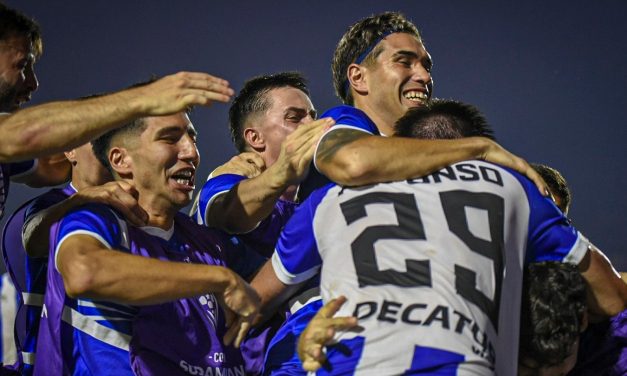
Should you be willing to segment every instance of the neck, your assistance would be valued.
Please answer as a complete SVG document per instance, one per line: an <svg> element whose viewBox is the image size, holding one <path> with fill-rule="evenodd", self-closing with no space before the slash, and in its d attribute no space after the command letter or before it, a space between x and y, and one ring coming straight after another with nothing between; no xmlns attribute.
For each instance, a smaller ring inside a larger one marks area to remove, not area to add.
<svg viewBox="0 0 627 376"><path fill-rule="evenodd" d="M355 98L354 107L359 109L363 111L371 119L376 126L380 133L384 134L389 136L394 134L394 121L389 121L386 117L381 115L379 111L375 111L370 104L366 101L362 100L358 97L359 98Z"/></svg>

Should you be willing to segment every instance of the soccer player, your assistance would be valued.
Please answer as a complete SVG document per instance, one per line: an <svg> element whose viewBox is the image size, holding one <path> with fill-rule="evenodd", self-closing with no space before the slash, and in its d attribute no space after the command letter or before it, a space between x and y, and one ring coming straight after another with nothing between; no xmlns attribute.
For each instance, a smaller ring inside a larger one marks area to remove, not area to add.
<svg viewBox="0 0 627 376"><path fill-rule="evenodd" d="M201 190L197 200L199 204L192 214L200 224L219 228L231 234L236 234L234 241L243 242L247 251L246 255L235 254L229 266L245 278L253 275L272 254L280 232L297 205L294 198L298 184L305 175L313 156L314 148L330 119L316 120L316 111L310 99L305 77L295 72L283 72L275 74L259 76L247 81L232 103L229 112L229 121L232 140L240 154L213 172ZM263 365L267 344L284 320L276 315L272 319L252 331L243 345L243 350L248 372L252 374L260 372Z"/></svg>
<svg viewBox="0 0 627 376"><path fill-rule="evenodd" d="M112 178L111 173L94 157L91 142L65 153L72 166L72 182L64 188L56 188L24 204L9 217L3 233L2 250L8 270L19 294L15 327L15 342L17 350L17 361L14 368L24 375L31 375L34 365L37 334L45 290L48 260L49 234L50 227L71 209L89 202L97 202L106 203L114 207L127 218L134 219L135 224L143 224L145 213L138 205L131 185L125 182L110 182Z"/></svg>
<svg viewBox="0 0 627 376"><path fill-rule="evenodd" d="M294 199L297 185L304 176L313 156L314 147L329 121L324 119L315 123L316 111L311 101L304 77L294 72L284 72L278 74L259 76L247 81L232 103L229 112L229 121L232 140L240 154L212 174L200 191L198 210L193 214L199 223L219 228L234 234L240 234L239 238L268 258L271 254L281 229L293 212L295 205Z"/></svg>
<svg viewBox="0 0 627 376"><path fill-rule="evenodd" d="M627 310L624 310L617 315L608 319L591 318L586 330L577 339L579 352L576 358L577 361L569 375L580 375L599 374L622 375L627 373ZM567 215L570 207L572 195L565 179L560 172L549 166L538 164L531 164L547 183L557 206ZM555 325L559 327L564 319L560 317L554 317ZM558 366L572 368L572 364L561 364ZM535 365L542 364L535 359ZM567 361L574 361L571 356ZM585 330L585 325L580 328Z"/></svg>
<svg viewBox="0 0 627 376"><path fill-rule="evenodd" d="M332 66L333 80L336 93L345 104L327 111L321 117L332 117L336 123L323 137L316 150L314 160L316 169L330 180L342 185L353 186L418 177L430 173L456 161L475 158L487 160L510 167L526 175L536 183L542 192L546 191L546 185L525 161L511 154L492 141L484 138L468 138L452 141L415 139L392 137L376 137L380 135L392 135L394 124L408 109L423 106L432 93L433 83L431 75L432 61L415 26L400 13L386 12L365 18L352 25L339 41L334 54ZM299 189L299 197L304 198L313 190L329 181L317 174L310 174Z"/></svg>
<svg viewBox="0 0 627 376"><path fill-rule="evenodd" d="M224 343L221 337L227 334L227 343L240 327L233 326L228 334L225 327L231 311L252 320L257 309L257 296L244 281L224 266L223 254L231 251L230 244L223 234L197 225L179 210L190 202L194 186L194 174L199 161L194 129L185 112L171 115L141 118L122 128L114 130L94 141L94 153L109 169L117 181L132 183L137 191L138 204L148 213L148 226L136 227L124 220L112 207L93 203L73 210L53 227L47 290L37 346L37 364L34 374L146 374L215 373L244 374L240 351Z"/></svg>
<svg viewBox="0 0 627 376"><path fill-rule="evenodd" d="M337 345L326 353L332 368L318 373L399 374L406 372L474 372L478 374L516 374L517 350L523 262L553 260L578 264L595 297L591 309L608 314L624 309L627 293L627 287L614 273L608 261L577 232L554 204L540 195L531 182L512 170L481 161L463 161L422 178L350 189L331 184L318 191L299 207L281 236L271 267L265 267L260 273L275 273L282 283L275 286L280 294L289 285L296 284L318 273L321 266L321 289L325 302L344 294L349 300L340 310L340 314L356 316L364 332L347 331L336 334ZM416 111L411 114L416 124L429 116ZM304 239L297 246L293 239Z"/></svg>

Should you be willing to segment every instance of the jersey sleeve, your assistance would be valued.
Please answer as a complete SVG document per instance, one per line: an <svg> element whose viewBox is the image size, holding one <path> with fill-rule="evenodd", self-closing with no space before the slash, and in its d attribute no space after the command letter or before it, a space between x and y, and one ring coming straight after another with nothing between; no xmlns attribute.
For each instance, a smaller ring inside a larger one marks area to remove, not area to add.
<svg viewBox="0 0 627 376"><path fill-rule="evenodd" d="M206 216L209 210L210 206L219 195L224 194L241 181L247 178L244 176L233 174L224 174L208 179L204 184L199 194L199 201L197 211L191 215L199 225L206 225Z"/></svg>
<svg viewBox="0 0 627 376"><path fill-rule="evenodd" d="M120 219L109 207L99 204L89 204L80 207L70 212L61 220L55 241L55 268L57 265L57 257L59 249L65 240L74 235L87 235L94 238L110 249L121 249L125 230Z"/></svg>
<svg viewBox="0 0 627 376"><path fill-rule="evenodd" d="M272 265L279 280L288 285L295 284L305 281L317 274L321 266L322 262L317 245L313 225L315 210L326 193L334 184L329 185L315 192L304 202L297 208L294 214L283 230L278 241L275 251L272 257Z"/></svg>
<svg viewBox="0 0 627 376"><path fill-rule="evenodd" d="M533 183L518 174L514 174L525 188L530 207L530 211L526 257L526 262L558 261L574 264L579 264L586 254L590 244L588 240L572 226L571 222L551 200L541 195Z"/></svg>
<svg viewBox="0 0 627 376"><path fill-rule="evenodd" d="M320 118L331 117L336 122L321 138L321 140L326 137L331 133L340 129L351 129L361 131L373 135L380 135L380 134L376 126L368 116L362 111L354 107L345 105L332 108L324 113ZM317 153L320 142L319 140L315 152L313 160L315 168L320 171L315 163Z"/></svg>

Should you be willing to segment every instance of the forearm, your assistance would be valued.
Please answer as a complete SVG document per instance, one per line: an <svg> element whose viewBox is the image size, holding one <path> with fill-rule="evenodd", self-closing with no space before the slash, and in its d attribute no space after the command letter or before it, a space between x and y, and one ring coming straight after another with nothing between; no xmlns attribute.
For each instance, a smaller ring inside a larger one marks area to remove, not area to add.
<svg viewBox="0 0 627 376"><path fill-rule="evenodd" d="M79 146L116 127L129 121L135 117L142 114L142 109L132 89L113 94L90 99L53 102L21 110L11 115L0 118L0 128L3 139L0 150L0 162L7 162L39 157L66 150Z"/></svg>
<svg viewBox="0 0 627 376"><path fill-rule="evenodd" d="M261 221L271 214L275 204L288 185L275 178L272 168L253 178L243 180L226 193L215 198L208 211L207 218L207 224L212 227L217 227L229 233L244 233L252 230Z"/></svg>
<svg viewBox="0 0 627 376"><path fill-rule="evenodd" d="M274 271L271 260L269 260L260 270L251 283L252 288L257 292L261 300L261 308L256 323L257 325L269 318L277 311L278 307L297 291L299 285L287 285L279 280Z"/></svg>
<svg viewBox="0 0 627 376"><path fill-rule="evenodd" d="M115 250L102 249L96 251L86 252L80 251L76 252L71 256L75 259L65 269L62 263L58 265L63 277L67 293L71 296L114 301L125 304L142 305L158 304L164 302L187 297L197 296L208 293L223 293L232 281L234 274L224 267L165 261L123 253Z"/></svg>
<svg viewBox="0 0 627 376"><path fill-rule="evenodd" d="M316 164L320 171L338 184L352 186L407 179L423 176L436 171L450 164L465 160L481 158L485 152L486 144L482 138L467 138L456 140L422 140L406 138L397 138L366 135L351 135L347 133L346 142L339 140L342 145L338 145L338 141L327 138L335 133L341 133L345 131L338 130L325 137L319 147L316 157ZM343 135L336 135L341 139Z"/></svg>
<svg viewBox="0 0 627 376"><path fill-rule="evenodd" d="M584 259L579 266L581 272L588 286L588 307L591 312L596 314L608 316L613 316L626 309L627 295L627 284L621 279L621 275L615 271L610 262L604 254L593 245Z"/></svg>

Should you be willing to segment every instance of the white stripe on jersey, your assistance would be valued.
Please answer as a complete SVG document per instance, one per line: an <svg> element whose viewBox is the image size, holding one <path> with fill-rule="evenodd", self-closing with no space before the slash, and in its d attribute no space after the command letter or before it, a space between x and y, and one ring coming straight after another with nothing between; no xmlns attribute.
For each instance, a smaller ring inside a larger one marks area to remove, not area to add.
<svg viewBox="0 0 627 376"><path fill-rule="evenodd" d="M123 350L128 351L131 336L125 334L105 326L97 322L96 320L110 320L113 318L105 318L97 316L87 316L69 307L65 306L63 311L62 318L65 322L77 329L105 343Z"/></svg>

